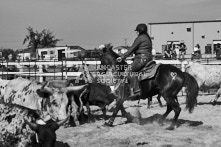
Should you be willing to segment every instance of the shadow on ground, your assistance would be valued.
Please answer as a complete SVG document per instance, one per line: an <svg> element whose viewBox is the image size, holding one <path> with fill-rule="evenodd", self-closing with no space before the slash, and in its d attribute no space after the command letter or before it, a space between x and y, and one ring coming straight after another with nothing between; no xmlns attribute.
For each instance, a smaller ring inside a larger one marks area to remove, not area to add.
<svg viewBox="0 0 221 147"><path fill-rule="evenodd" d="M163 115L159 114L155 114L151 116L146 118L141 118L140 120L140 124L143 125L152 123L157 122L158 122L158 121L161 117ZM180 119L178 119L178 122L179 126L185 124L187 124L189 126L198 126L203 124L203 122L201 121L195 121ZM168 123L172 123L172 119L165 119L165 121L163 122Z"/></svg>
<svg viewBox="0 0 221 147"><path fill-rule="evenodd" d="M198 102L197 105L215 105L213 106L217 105L221 105L221 102L215 102L217 103L209 102Z"/></svg>

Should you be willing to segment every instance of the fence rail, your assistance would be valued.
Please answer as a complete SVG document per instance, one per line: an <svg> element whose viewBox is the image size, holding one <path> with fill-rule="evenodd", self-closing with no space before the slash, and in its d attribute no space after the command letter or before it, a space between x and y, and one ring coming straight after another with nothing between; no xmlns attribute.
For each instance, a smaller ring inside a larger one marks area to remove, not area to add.
<svg viewBox="0 0 221 147"><path fill-rule="evenodd" d="M55 77L53 78L59 77L67 79L69 77L75 77L80 76L81 72L72 72L66 70L69 68L71 68L77 65L81 65L84 64L89 65L96 66L100 64L100 61L40 61L20 62L10 62L2 61L0 64L2 71L0 71L0 75L4 80L4 76L7 80L10 75L14 76L20 76L33 77L41 82L43 81L43 77ZM155 59L156 63L169 64L176 65L183 71L185 71L185 68L189 61L183 60L184 61L178 60L156 60ZM221 65L221 61L217 60L213 60L209 62L201 60L202 65L203 64L216 65ZM47 72L44 71L43 66L50 67L52 67L51 71ZM19 71L13 71L9 70L10 65L11 66L15 66L18 70ZM129 63L133 62L130 60L128 60L128 64ZM97 69L96 68L95 66L93 70Z"/></svg>

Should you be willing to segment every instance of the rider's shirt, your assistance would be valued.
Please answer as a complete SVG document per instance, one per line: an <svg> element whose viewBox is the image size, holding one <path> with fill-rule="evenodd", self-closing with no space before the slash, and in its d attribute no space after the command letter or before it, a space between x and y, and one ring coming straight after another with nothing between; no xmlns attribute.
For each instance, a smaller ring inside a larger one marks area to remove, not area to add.
<svg viewBox="0 0 221 147"><path fill-rule="evenodd" d="M147 55L151 55L152 53L151 54L152 50L152 43L148 35L144 34L142 34L137 37L132 45L128 50L122 57L124 59L131 55L133 52L135 55L136 56L142 54Z"/></svg>

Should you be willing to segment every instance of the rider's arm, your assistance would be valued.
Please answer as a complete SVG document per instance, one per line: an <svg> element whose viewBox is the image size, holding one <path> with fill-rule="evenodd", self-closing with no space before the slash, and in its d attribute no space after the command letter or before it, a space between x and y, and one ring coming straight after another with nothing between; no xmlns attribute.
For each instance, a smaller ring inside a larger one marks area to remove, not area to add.
<svg viewBox="0 0 221 147"><path fill-rule="evenodd" d="M137 37L131 47L129 47L128 51L122 56L121 56L123 60L125 59L133 53L139 46L141 42L139 38Z"/></svg>

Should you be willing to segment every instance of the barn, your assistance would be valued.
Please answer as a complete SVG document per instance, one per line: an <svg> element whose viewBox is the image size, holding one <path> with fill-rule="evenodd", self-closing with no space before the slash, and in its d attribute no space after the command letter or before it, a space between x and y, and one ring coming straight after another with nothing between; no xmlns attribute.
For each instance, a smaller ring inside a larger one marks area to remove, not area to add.
<svg viewBox="0 0 221 147"><path fill-rule="evenodd" d="M48 60L59 60L59 61L65 58L72 58L78 56L78 52L84 51L86 50L79 46L55 46L57 47L45 48L39 48L38 47L37 52L39 59Z"/></svg>
<svg viewBox="0 0 221 147"><path fill-rule="evenodd" d="M166 47L166 46L172 42L176 44L183 43L185 43L187 50L186 49L186 54L191 54L193 51L194 47L198 44L200 45L201 53L204 54L212 55L216 54L216 49L221 43L221 19L216 19L218 20L197 21L192 21L170 22L148 23L149 33L153 42L153 48L158 52L162 52L163 54Z"/></svg>

